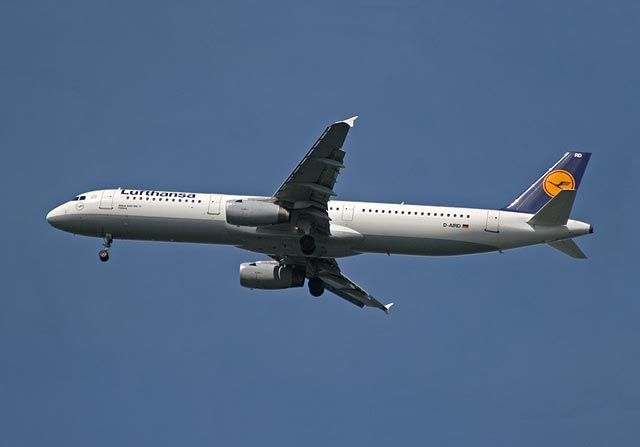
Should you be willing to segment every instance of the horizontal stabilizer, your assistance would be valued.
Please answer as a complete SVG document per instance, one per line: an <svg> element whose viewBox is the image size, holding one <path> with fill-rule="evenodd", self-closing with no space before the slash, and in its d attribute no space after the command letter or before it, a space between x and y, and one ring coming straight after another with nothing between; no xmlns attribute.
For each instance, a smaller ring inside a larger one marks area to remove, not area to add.
<svg viewBox="0 0 640 447"><path fill-rule="evenodd" d="M561 190L528 221L529 225L554 226L559 226L566 225L576 196L576 189L570 190Z"/></svg>
<svg viewBox="0 0 640 447"><path fill-rule="evenodd" d="M587 257L584 253L575 242L571 239L564 240L553 242L547 243L552 247L573 258L580 259L586 259Z"/></svg>

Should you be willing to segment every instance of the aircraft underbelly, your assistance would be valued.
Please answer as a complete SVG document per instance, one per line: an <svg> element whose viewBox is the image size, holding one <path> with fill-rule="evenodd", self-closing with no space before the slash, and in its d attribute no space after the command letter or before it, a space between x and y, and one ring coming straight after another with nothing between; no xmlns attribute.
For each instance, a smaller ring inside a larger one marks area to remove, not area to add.
<svg viewBox="0 0 640 447"><path fill-rule="evenodd" d="M438 256L457 255L481 253L497 251L497 247L481 243L465 241L448 240L444 239L420 237L394 236L387 235L381 236L371 235L367 235L362 243L356 249L361 252L370 252L415 255Z"/></svg>
<svg viewBox="0 0 640 447"><path fill-rule="evenodd" d="M223 221L211 219L164 217L96 214L85 216L82 224L77 227L75 233L90 236L102 237L107 233L112 234L115 239L144 240L222 244L238 244L237 240L228 234Z"/></svg>
<svg viewBox="0 0 640 447"><path fill-rule="evenodd" d="M304 256L300 249L298 238L260 238L250 237L237 246L239 247L254 252L270 255L285 256ZM337 258L353 256L360 253L344 243L336 243L329 241L321 241L316 241L316 250L313 254L313 257L324 258Z"/></svg>

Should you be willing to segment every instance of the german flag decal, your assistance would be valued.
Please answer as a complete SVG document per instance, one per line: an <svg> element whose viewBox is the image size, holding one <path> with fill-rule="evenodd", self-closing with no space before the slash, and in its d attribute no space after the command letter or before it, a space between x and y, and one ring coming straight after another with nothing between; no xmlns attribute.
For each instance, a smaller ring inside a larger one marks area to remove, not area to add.
<svg viewBox="0 0 640 447"><path fill-rule="evenodd" d="M469 227L469 225L467 224L463 224L462 227L464 229L468 229Z"/></svg>

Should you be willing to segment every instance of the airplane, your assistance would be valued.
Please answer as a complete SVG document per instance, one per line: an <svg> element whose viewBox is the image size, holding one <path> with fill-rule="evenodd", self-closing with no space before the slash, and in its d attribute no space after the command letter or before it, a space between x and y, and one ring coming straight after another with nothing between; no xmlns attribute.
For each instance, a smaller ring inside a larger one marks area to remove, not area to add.
<svg viewBox="0 0 640 447"><path fill-rule="evenodd" d="M229 245L266 255L271 259L240 264L240 284L251 289L280 289L303 287L306 280L310 295L317 297L327 290L359 307L374 307L388 313L393 303L384 304L343 274L335 259L367 253L436 256L461 255L494 252L544 243L573 258L587 258L572 238L593 233L592 225L569 218L578 188L591 155L587 152L568 152L536 181L507 206L500 209L478 209L459 207L347 201L334 200L334 187L346 153L342 147L348 133L358 117L354 116L328 127L281 186L270 196L252 196L121 188L85 192L50 211L46 217L49 224L58 229L75 234L101 238L105 241L99 253L99 261L107 261L114 239L220 244Z"/></svg>

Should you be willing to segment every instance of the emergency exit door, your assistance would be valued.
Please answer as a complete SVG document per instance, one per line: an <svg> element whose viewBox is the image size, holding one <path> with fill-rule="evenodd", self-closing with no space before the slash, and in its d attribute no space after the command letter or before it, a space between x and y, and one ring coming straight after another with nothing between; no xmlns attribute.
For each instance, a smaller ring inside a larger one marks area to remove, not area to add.
<svg viewBox="0 0 640 447"><path fill-rule="evenodd" d="M485 231L490 232L499 233L499 224L500 212L495 210L489 210L487 213L487 217Z"/></svg>
<svg viewBox="0 0 640 447"><path fill-rule="evenodd" d="M207 214L216 215L220 214L220 207L221 195L210 195L209 198L209 202Z"/></svg>
<svg viewBox="0 0 640 447"><path fill-rule="evenodd" d="M354 209L354 205L353 203L343 204L343 208L342 219L344 221L352 221L353 219Z"/></svg>

